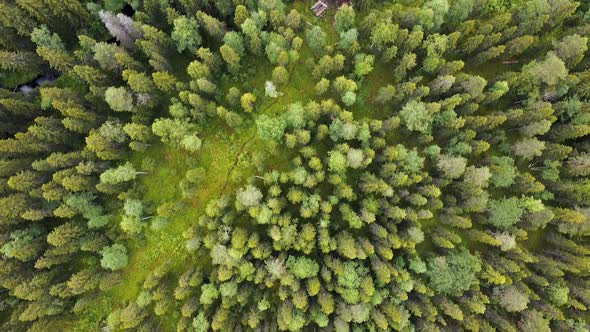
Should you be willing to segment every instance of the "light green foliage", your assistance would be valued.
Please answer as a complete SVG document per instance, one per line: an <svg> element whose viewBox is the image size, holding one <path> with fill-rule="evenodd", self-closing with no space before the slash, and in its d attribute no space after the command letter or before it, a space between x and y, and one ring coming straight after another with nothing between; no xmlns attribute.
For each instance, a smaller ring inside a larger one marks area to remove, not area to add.
<svg viewBox="0 0 590 332"><path fill-rule="evenodd" d="M240 103L240 101L241 93L239 89L235 87L231 87L228 91L226 97L227 100L230 105L235 106L239 105Z"/></svg>
<svg viewBox="0 0 590 332"><path fill-rule="evenodd" d="M132 112L134 107L133 102L133 95L124 87L109 87L105 92L105 100L114 111L121 112Z"/></svg>
<svg viewBox="0 0 590 332"><path fill-rule="evenodd" d="M99 158L106 160L114 160L122 158L120 148L121 145L126 142L127 138L120 121L105 121L98 129L91 131L86 139L86 143L90 151L96 153Z"/></svg>
<svg viewBox="0 0 590 332"><path fill-rule="evenodd" d="M213 94L217 91L217 87L215 84L208 80L204 78L200 78L196 81L198 89L202 92L208 94Z"/></svg>
<svg viewBox="0 0 590 332"><path fill-rule="evenodd" d="M509 312L517 312L526 309L529 302L528 296L512 284L507 286L497 287L493 289L493 297L498 303L502 307Z"/></svg>
<svg viewBox="0 0 590 332"><path fill-rule="evenodd" d="M278 66L273 69L272 76L272 81L278 85L281 86L285 85L288 82L289 78L289 74L286 68L281 66Z"/></svg>
<svg viewBox="0 0 590 332"><path fill-rule="evenodd" d="M152 75L153 81L156 87L164 92L170 92L176 87L177 81L175 77L169 73L167 72L153 72Z"/></svg>
<svg viewBox="0 0 590 332"><path fill-rule="evenodd" d="M115 55L124 51L115 44L110 44L102 42L94 44L94 54L93 58L98 62L101 67L106 70L114 70L118 68L119 64Z"/></svg>
<svg viewBox="0 0 590 332"><path fill-rule="evenodd" d="M306 257L289 256L286 262L286 267L288 268L289 272L293 274L296 278L300 279L304 279L313 277L317 275L319 271L319 267L318 263L311 259Z"/></svg>
<svg viewBox="0 0 590 332"><path fill-rule="evenodd" d="M286 125L292 128L298 129L303 127L306 123L308 116L304 107L301 103L293 103L288 106L287 112L283 114L282 118L283 118Z"/></svg>
<svg viewBox="0 0 590 332"><path fill-rule="evenodd" d="M455 179L460 177L464 173L467 164L467 160L462 157L455 157L444 155L442 155L439 159L437 163L438 168L442 171L444 175L450 179Z"/></svg>
<svg viewBox="0 0 590 332"><path fill-rule="evenodd" d="M168 143L173 145L177 145L182 144L182 140L187 136L193 134L194 130L194 125L184 121L178 119L160 118L155 120L152 125L152 132L156 135L160 137L163 142Z"/></svg>
<svg viewBox="0 0 590 332"><path fill-rule="evenodd" d="M425 158L419 155L418 151L415 148L410 150L403 146L404 145L399 144L394 147L393 150L397 155L397 159L398 159L401 166L405 171L412 172L419 172L423 168L424 164Z"/></svg>
<svg viewBox="0 0 590 332"><path fill-rule="evenodd" d="M341 32L340 34L340 38L338 42L338 44L339 48L349 52L353 53L359 48L358 37L358 30L353 28L346 31Z"/></svg>
<svg viewBox="0 0 590 332"><path fill-rule="evenodd" d="M186 150L192 152L196 152L200 149L202 144L201 139L195 134L191 134L193 135L188 135L183 138L181 142L182 147Z"/></svg>
<svg viewBox="0 0 590 332"><path fill-rule="evenodd" d="M461 83L462 88L474 99L478 99L483 96L483 92L487 82L483 77L478 76L468 75L466 79L464 79Z"/></svg>
<svg viewBox="0 0 590 332"><path fill-rule="evenodd" d="M314 26L313 28L306 30L305 37L306 42L316 55L320 55L324 53L324 49L326 45L326 35L324 31L318 26Z"/></svg>
<svg viewBox="0 0 590 332"><path fill-rule="evenodd" d="M130 181L135 179L138 173L130 162L125 163L125 164L115 168L107 170L100 175L101 182L111 184L115 184Z"/></svg>
<svg viewBox="0 0 590 332"><path fill-rule="evenodd" d="M504 81L499 81L495 83L494 84L488 93L486 97L486 102L490 102L498 100L498 99L504 95L509 92L510 88L508 82Z"/></svg>
<svg viewBox="0 0 590 332"><path fill-rule="evenodd" d="M299 13L296 9L292 9L289 13L286 18L286 23L291 29L296 30L301 27L303 20L301 13Z"/></svg>
<svg viewBox="0 0 590 332"><path fill-rule="evenodd" d="M243 37L238 33L234 31L230 31L225 34L223 38L224 43L235 51L238 55L243 56L245 51L244 43L243 41Z"/></svg>
<svg viewBox="0 0 590 332"><path fill-rule="evenodd" d="M124 232L130 235L137 235L141 233L143 229L144 226L139 216L131 215L124 215L121 217L121 221L119 225L121 229Z"/></svg>
<svg viewBox="0 0 590 332"><path fill-rule="evenodd" d="M273 33L269 36L269 41L265 49L265 53L271 64L287 65L289 61L289 53L287 52L288 44L287 40L283 36Z"/></svg>
<svg viewBox="0 0 590 332"><path fill-rule="evenodd" d="M350 149L347 154L347 158L346 158L348 166L355 169L362 167L364 159L364 156L362 150L356 149Z"/></svg>
<svg viewBox="0 0 590 332"><path fill-rule="evenodd" d="M251 93L244 93L240 98L240 103L245 112L249 113L253 111L254 103L255 103L257 99L255 95Z"/></svg>
<svg viewBox="0 0 590 332"><path fill-rule="evenodd" d="M351 91L346 91L342 97L342 102L347 106L352 106L356 101L356 95L355 93Z"/></svg>
<svg viewBox="0 0 590 332"><path fill-rule="evenodd" d="M578 34L574 34L565 37L560 41L554 43L555 53L556 51L557 56L570 66L574 66L580 62L583 59L584 55L588 49L588 38L579 36Z"/></svg>
<svg viewBox="0 0 590 332"><path fill-rule="evenodd" d="M431 90L430 93L435 95L447 92L453 85L457 79L453 76L449 75L445 75L443 76L439 76L431 82L430 87Z"/></svg>
<svg viewBox="0 0 590 332"><path fill-rule="evenodd" d="M363 281L363 277L367 272L367 270L357 264L350 262L346 262L343 267L342 272L338 276L337 281L339 286L342 287L340 291L340 295L342 296L346 303L352 303L350 304L358 303L361 295L359 291Z"/></svg>
<svg viewBox="0 0 590 332"><path fill-rule="evenodd" d="M355 16L355 12L353 8L347 4L339 7L339 8L335 16L334 27L337 32L341 33L348 30L354 26Z"/></svg>
<svg viewBox="0 0 590 332"><path fill-rule="evenodd" d="M411 259L409 264L409 268L417 273L423 273L427 271L427 268L426 263L419 258L415 259Z"/></svg>
<svg viewBox="0 0 590 332"><path fill-rule="evenodd" d="M432 23L432 29L435 31L439 30L444 22L445 16L449 10L449 4L447 0L431 0L426 2L425 6L431 10L433 14Z"/></svg>
<svg viewBox="0 0 590 332"><path fill-rule="evenodd" d="M560 306L564 305L568 302L570 289L567 286L555 284L552 284L547 288L547 292L549 296L551 302L558 306Z"/></svg>
<svg viewBox="0 0 590 332"><path fill-rule="evenodd" d="M151 303L152 297L151 299L151 294L147 291L142 291L139 295L136 301L137 304L142 307L145 307Z"/></svg>
<svg viewBox="0 0 590 332"><path fill-rule="evenodd" d="M518 323L519 328L524 332L551 332L552 330L550 326L550 320L544 317L543 313L535 309L531 309L524 312L522 319ZM580 328L582 329L576 331L581 331L585 328Z"/></svg>
<svg viewBox="0 0 590 332"><path fill-rule="evenodd" d="M424 44L427 51L427 56L423 63L423 67L425 71L430 72L434 72L442 63L441 57L443 53L447 50L448 37L445 35L434 34L428 36Z"/></svg>
<svg viewBox="0 0 590 332"><path fill-rule="evenodd" d="M332 151L329 153L328 166L329 170L332 172L338 173L342 173L346 171L347 161L347 160L346 156L342 153L338 151Z"/></svg>
<svg viewBox="0 0 590 332"><path fill-rule="evenodd" d="M141 217L144 208L142 202L136 199L127 199L125 201L123 209L126 215Z"/></svg>
<svg viewBox="0 0 590 332"><path fill-rule="evenodd" d="M227 64L230 71L235 72L239 69L240 65L240 55L232 48L227 45L223 45L220 49L221 55L223 59Z"/></svg>
<svg viewBox="0 0 590 332"><path fill-rule="evenodd" d="M152 93L155 89L154 85L152 81L148 76L143 73L132 70L124 70L122 75L131 89L133 91L137 93L148 93L146 94Z"/></svg>
<svg viewBox="0 0 590 332"><path fill-rule="evenodd" d="M536 138L527 138L515 143L512 147L514 154L523 158L529 160L535 157L542 155L542 152L545 148L545 142L540 141Z"/></svg>
<svg viewBox="0 0 590 332"><path fill-rule="evenodd" d="M200 312L192 321L192 325L196 332L207 332L209 329L209 323L205 317L204 313Z"/></svg>
<svg viewBox="0 0 590 332"><path fill-rule="evenodd" d="M445 21L452 24L457 25L461 23L470 15L473 10L475 6L476 0L457 0L450 3L450 7L447 13Z"/></svg>
<svg viewBox="0 0 590 332"><path fill-rule="evenodd" d="M330 82L328 79L324 78L322 78L315 86L315 90L316 94L320 95L323 94L328 91L328 90L330 86Z"/></svg>
<svg viewBox="0 0 590 332"><path fill-rule="evenodd" d="M247 45L249 50L255 54L261 54L262 50L262 41L260 35L260 28L256 22L252 18L247 18L240 26L244 34L247 38Z"/></svg>
<svg viewBox="0 0 590 332"><path fill-rule="evenodd" d="M245 207L257 206L262 198L262 194L260 190L252 185L249 185L244 188L238 191L236 197L239 202Z"/></svg>
<svg viewBox="0 0 590 332"><path fill-rule="evenodd" d="M358 131L358 127L353 123L343 121L339 119L334 119L330 125L330 137L334 142L341 140L341 139L346 140L351 140L357 135Z"/></svg>
<svg viewBox="0 0 590 332"><path fill-rule="evenodd" d="M428 260L428 268L425 273L428 278L430 286L436 291L445 294L451 294L462 293L470 289L477 280L476 274L480 272L482 268L481 261L479 257L473 255L463 248L462 250L452 252L446 256L439 256Z"/></svg>
<svg viewBox="0 0 590 332"><path fill-rule="evenodd" d="M522 53L528 49L532 45L535 40L533 36L528 35L524 35L511 40L506 44L506 48L505 55L510 56L518 55Z"/></svg>
<svg viewBox="0 0 590 332"><path fill-rule="evenodd" d="M373 71L374 60L374 56L361 53L355 56L355 67L354 72L357 77L362 78L364 77Z"/></svg>
<svg viewBox="0 0 590 332"><path fill-rule="evenodd" d="M519 222L522 215L524 211L521 203L519 199L514 197L498 200L493 200L489 202L489 206L490 214L488 222L493 225L499 228L507 228Z"/></svg>
<svg viewBox="0 0 590 332"><path fill-rule="evenodd" d="M107 247L103 248L101 252L102 256L101 262L101 266L108 269L113 270L118 270L124 268L128 263L127 249L123 245L117 244Z"/></svg>
<svg viewBox="0 0 590 332"><path fill-rule="evenodd" d="M10 240L5 243L0 249L1 253L6 256L12 258L25 262L36 258L42 248L44 238L42 237L44 234L42 228L38 227L31 227L20 230L16 230L10 233Z"/></svg>
<svg viewBox="0 0 590 332"><path fill-rule="evenodd" d="M339 93L343 93L349 91L353 91L357 90L358 86L356 82L347 78L343 76L339 76L334 80L333 85L335 91Z"/></svg>
<svg viewBox="0 0 590 332"><path fill-rule="evenodd" d="M224 31L225 26L223 22L212 16L202 11L198 11L196 16L200 27L204 29L208 34L210 36L216 39L220 39L223 37Z"/></svg>
<svg viewBox="0 0 590 332"><path fill-rule="evenodd" d="M490 181L494 186L501 187L508 187L513 183L517 173L517 169L514 165L514 160L508 156L500 157L495 156L491 158L492 163L489 167L492 175Z"/></svg>
<svg viewBox="0 0 590 332"><path fill-rule="evenodd" d="M195 60L190 63L187 68L187 72L190 77L194 79L197 79L209 76L210 75L210 71L209 67L205 64L197 60Z"/></svg>
<svg viewBox="0 0 590 332"><path fill-rule="evenodd" d="M551 8L547 0L530 0L532 1L523 2L518 11L518 17L521 22L520 29L528 33L535 33L540 31L549 18L550 14Z"/></svg>
<svg viewBox="0 0 590 332"><path fill-rule="evenodd" d="M183 16L180 16L174 19L173 26L173 30L171 35L172 39L176 42L178 51L182 52L186 50L195 53L202 41L201 37L199 33L199 25L197 20Z"/></svg>
<svg viewBox="0 0 590 332"><path fill-rule="evenodd" d="M427 105L423 102L412 100L405 105L400 112L400 116L405 125L409 130L427 133L431 131L431 127L433 119L432 114L427 110Z"/></svg>
<svg viewBox="0 0 590 332"><path fill-rule="evenodd" d="M256 121L257 132L259 137L263 139L273 140L278 141L282 138L286 125L286 124L282 118L270 116L263 114Z"/></svg>
<svg viewBox="0 0 590 332"><path fill-rule="evenodd" d="M399 27L391 22L379 22L376 26L372 27L371 34L370 38L373 45L374 45L378 48L385 48L389 44L394 43L396 38Z"/></svg>
<svg viewBox="0 0 590 332"><path fill-rule="evenodd" d="M50 32L46 26L42 25L42 26L36 28L32 30L31 36L31 40L39 47L45 47L49 48L53 50L65 50L65 47L61 39L58 34Z"/></svg>
<svg viewBox="0 0 590 332"><path fill-rule="evenodd" d="M489 168L485 166L483 167L477 168L473 166L470 166L465 169L464 180L467 183L476 187L487 187L489 179L490 179L491 175Z"/></svg>
<svg viewBox="0 0 590 332"><path fill-rule="evenodd" d="M529 78L533 84L539 84L544 83L550 86L555 85L566 77L568 73L568 71L563 61L554 53L550 52L543 61L537 62L538 61L533 61L523 67L523 71L528 79Z"/></svg>
<svg viewBox="0 0 590 332"><path fill-rule="evenodd" d="M220 295L219 291L214 284L205 284L201 286L201 294L199 300L200 303L205 305L209 305L213 303L219 296Z"/></svg>

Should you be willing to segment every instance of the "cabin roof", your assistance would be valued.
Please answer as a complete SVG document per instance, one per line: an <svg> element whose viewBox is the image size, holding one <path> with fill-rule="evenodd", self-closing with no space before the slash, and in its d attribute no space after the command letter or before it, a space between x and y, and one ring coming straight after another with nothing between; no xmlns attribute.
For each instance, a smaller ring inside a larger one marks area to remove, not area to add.
<svg viewBox="0 0 590 332"><path fill-rule="evenodd" d="M328 6L324 1L320 0L318 0L311 8L311 9L314 13L317 16L321 16L328 8Z"/></svg>

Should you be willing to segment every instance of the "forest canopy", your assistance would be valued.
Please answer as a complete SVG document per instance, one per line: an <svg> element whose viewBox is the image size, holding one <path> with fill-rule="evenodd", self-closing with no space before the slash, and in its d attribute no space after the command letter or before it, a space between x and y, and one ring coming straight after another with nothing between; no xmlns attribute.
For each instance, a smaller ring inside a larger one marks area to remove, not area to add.
<svg viewBox="0 0 590 332"><path fill-rule="evenodd" d="M353 1L221 0L211 1L123 0L1 0L0 11L0 324L5 331L441 331L590 331L590 53L590 4L580 0L365 0Z"/></svg>

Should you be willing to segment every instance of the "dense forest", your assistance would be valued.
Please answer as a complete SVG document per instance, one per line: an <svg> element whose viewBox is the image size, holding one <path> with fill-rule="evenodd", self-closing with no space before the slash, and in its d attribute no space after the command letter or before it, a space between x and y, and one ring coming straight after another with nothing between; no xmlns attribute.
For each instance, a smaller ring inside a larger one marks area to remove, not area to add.
<svg viewBox="0 0 590 332"><path fill-rule="evenodd" d="M380 0L340 1L232 0L0 0L0 331L340 331L525 331L590 331L590 20L590 4L581 0Z"/></svg>

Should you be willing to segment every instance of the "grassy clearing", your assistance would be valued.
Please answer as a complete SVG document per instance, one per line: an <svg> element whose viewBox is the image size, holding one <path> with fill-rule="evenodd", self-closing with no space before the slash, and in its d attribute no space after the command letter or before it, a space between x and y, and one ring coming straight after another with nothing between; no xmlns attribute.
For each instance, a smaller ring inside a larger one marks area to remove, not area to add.
<svg viewBox="0 0 590 332"><path fill-rule="evenodd" d="M149 273L169 259L172 264L171 269L173 274L180 275L190 257L184 249L185 240L182 235L185 230L195 224L205 208L208 201L219 196L223 190L232 189L233 183L225 186L230 172L241 152L241 148L251 137L250 131L228 132L218 126L212 126L203 136L203 146L199 154L191 154L161 145L156 145L145 153L138 155L135 159L151 158L157 162L155 174L142 178L141 183L147 190L143 199L157 204L167 201L183 202L185 207L181 212L170 221L167 227L160 231L147 230L144 239L129 241L131 255L129 265L124 271L124 281L112 291L112 296L120 307L135 299L141 290L143 282ZM196 167L204 167L207 175L193 196L184 200L178 185L188 170ZM172 328L176 317L167 315L163 321L165 330Z"/></svg>
<svg viewBox="0 0 590 332"><path fill-rule="evenodd" d="M207 126L200 134L203 144L199 152L193 154L159 143L140 153L135 153L131 160L139 170L147 158L155 163L154 171L140 178L138 185L144 192L143 201L147 204L155 206L168 201L183 202L183 210L170 220L166 228L158 232L147 227L142 236L129 239L126 245L129 251L129 264L122 272L123 276L122 281L117 287L99 296L94 307L88 309L82 317L71 326L73 331L88 331L98 329L108 314L116 308L121 308L137 298L145 279L154 269L167 261L171 261L171 274L175 277L181 276L192 258L184 248L185 242L183 232L197 223L198 219L204 212L208 202L224 194L232 193L255 175L261 175L272 169L284 169L288 167L292 155L279 150L273 142L263 141L257 137L254 119L262 113L279 114L291 103L311 99L314 83L310 82L311 75L309 70L292 71L292 75L287 86L282 89L283 95L275 100L264 96L264 82L270 79L272 67L264 64L261 59L251 58L246 65L261 69L246 82L236 85L244 92L254 90L259 99L254 114L239 128L233 130L217 119L210 119ZM199 167L204 168L207 175L192 197L183 198L179 184L188 170ZM171 313L160 318L163 330L174 330L178 313ZM232 82L222 82L221 89L227 89L232 86ZM171 278L169 286L174 287L177 278ZM310 52L304 48L301 52Z"/></svg>
<svg viewBox="0 0 590 332"><path fill-rule="evenodd" d="M395 114L397 114L398 110L393 110L390 108L375 102L375 99L380 88L392 83L393 81L391 73L393 69L393 65L390 63L384 63L378 60L376 60L373 71L364 78L357 95L357 102L349 109L354 113L356 118L385 119Z"/></svg>
<svg viewBox="0 0 590 332"><path fill-rule="evenodd" d="M90 308L72 326L73 331L88 331L98 329L108 314L116 308L121 308L137 298L145 279L154 269L167 261L171 261L171 273L170 286L174 287L178 276L182 275L192 258L184 248L185 242L183 232L197 223L198 219L204 212L208 202L224 194L232 193L255 175L261 175L272 169L282 170L287 168L292 157L292 152L279 150L276 144L259 139L256 134L255 119L262 114L280 115L293 102L305 103L315 97L314 87L316 83L312 77L310 68L301 61L289 67L290 77L286 86L280 89L282 96L274 100L264 95L264 83L271 78L272 68L263 57L251 57L243 59L242 66L250 75L246 81L223 79L219 85L220 91L226 91L234 85L244 92L254 92L258 98L254 113L246 119L241 128L233 129L216 119L210 119L207 126L199 135L203 142L201 150L193 154L159 143L140 153L135 153L131 160L139 170L146 159L152 160L155 164L154 170L139 179L138 185L143 192L143 201L153 207L168 201L183 202L183 210L172 218L163 230L157 231L147 228L142 236L128 239L129 264L122 272L122 282L109 292L101 294L96 300L96 305ZM374 116L373 111L379 109L370 103L379 86L383 85L389 71L377 64L375 70L366 79L360 90L361 100L352 110L358 116ZM320 25L328 34L328 43L332 44L338 38L332 27L334 9L317 19L309 10L312 0L293 4L309 24ZM183 198L179 184L189 169L204 167L207 175L192 197ZM179 313L169 313L160 318L162 330L174 330ZM300 51L300 60L312 57L311 50L304 45ZM179 75L182 70L174 66Z"/></svg>
<svg viewBox="0 0 590 332"><path fill-rule="evenodd" d="M130 253L128 266L122 271L123 276L122 281L118 286L98 298L94 307L87 311L84 318L72 325L72 330L79 331L95 330L100 326L100 322L115 308L121 308L137 298L145 279L154 269L167 261L171 262L171 273L177 277L183 273L191 257L184 248L185 240L182 235L186 229L196 224L199 217L204 213L207 203L223 194L232 192L254 175L263 174L265 169L257 168L255 160L273 149L272 144L256 139L254 127L232 132L218 125L209 128L203 135L203 147L197 155L187 153L159 144L153 146L145 152L136 154L132 160L136 165L140 165L142 160L149 158L156 161L157 166L154 172L141 178L139 185L145 188L144 201L156 205L166 201L178 201L184 203L184 208L178 215L171 219L167 227L159 232L147 228L142 237L128 239L127 246ZM207 176L191 198L183 198L178 184L184 177L186 170L203 166L207 172ZM272 156L272 168L286 167L290 159L289 154L276 154ZM178 317L170 314L161 318L163 330L173 330ZM175 280L171 280L170 286L175 286Z"/></svg>

